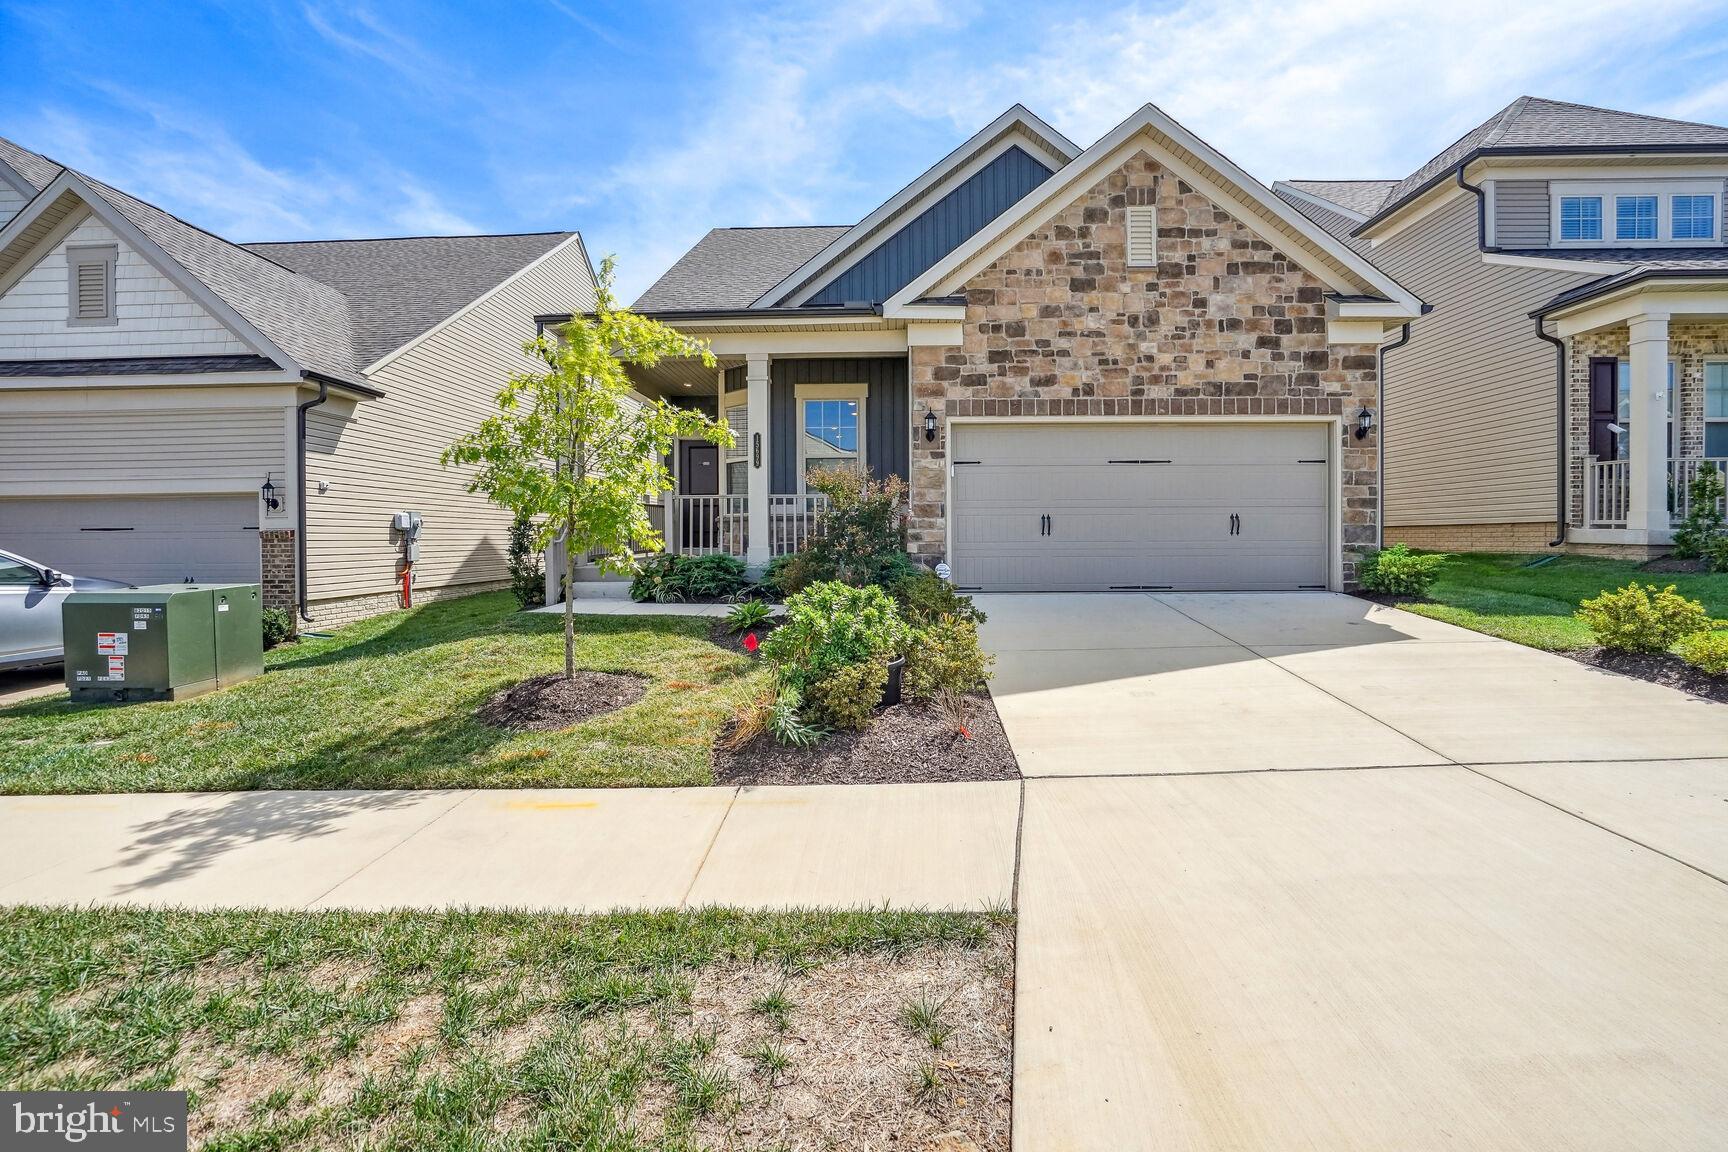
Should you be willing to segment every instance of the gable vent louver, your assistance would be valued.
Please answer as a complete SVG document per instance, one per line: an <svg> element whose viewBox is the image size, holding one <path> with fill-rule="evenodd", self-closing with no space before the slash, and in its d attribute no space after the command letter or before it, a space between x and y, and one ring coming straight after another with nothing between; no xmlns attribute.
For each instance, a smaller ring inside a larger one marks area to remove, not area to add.
<svg viewBox="0 0 1728 1152"><path fill-rule="evenodd" d="M1129 206L1126 211L1126 246L1127 264L1131 267L1150 267L1156 265L1156 208L1151 205Z"/></svg>
<svg viewBox="0 0 1728 1152"><path fill-rule="evenodd" d="M104 262L80 263L76 265L76 314L79 319L105 319L108 314L108 265Z"/></svg>

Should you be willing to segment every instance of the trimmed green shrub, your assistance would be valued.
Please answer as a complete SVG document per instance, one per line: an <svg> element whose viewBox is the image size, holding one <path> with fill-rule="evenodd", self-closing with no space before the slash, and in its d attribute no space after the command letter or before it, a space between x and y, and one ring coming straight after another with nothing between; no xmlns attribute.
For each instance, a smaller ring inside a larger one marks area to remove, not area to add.
<svg viewBox="0 0 1728 1152"><path fill-rule="evenodd" d="M1680 641L1679 654L1686 663L1714 676L1728 676L1728 630L1698 632Z"/></svg>
<svg viewBox="0 0 1728 1152"><path fill-rule="evenodd" d="M827 506L818 516L816 527L802 549L771 574L781 593L789 595L818 582L833 581L854 585L890 586L896 579L916 569L905 553L905 483L895 476L879 482L852 469L825 469L810 476L807 486L829 498Z"/></svg>
<svg viewBox="0 0 1728 1152"><path fill-rule="evenodd" d="M1705 630L1710 626L1709 616L1702 604L1680 596L1673 585L1661 590L1635 583L1584 601L1575 615L1591 628L1600 644L1607 649L1632 652L1663 652L1684 638Z"/></svg>
<svg viewBox="0 0 1728 1152"><path fill-rule="evenodd" d="M631 585L631 597L638 601L674 602L730 599L749 586L745 565L738 557L717 553L703 556L656 555L641 563Z"/></svg>
<svg viewBox="0 0 1728 1152"><path fill-rule="evenodd" d="M1357 565L1357 581L1364 590L1382 595L1425 596L1442 568L1450 557L1441 553L1416 553L1400 542L1389 548L1362 556Z"/></svg>
<svg viewBox="0 0 1728 1152"><path fill-rule="evenodd" d="M915 627L925 627L948 615L978 624L986 622L985 614L975 606L972 598L956 591L951 583L927 569L918 568L897 578L890 588L906 619Z"/></svg>
<svg viewBox="0 0 1728 1152"><path fill-rule="evenodd" d="M993 657L983 652L979 644L976 624L970 619L952 615L944 615L915 633L907 649L905 666L902 676L903 690L908 697L917 700L931 700L944 691L964 693L975 691L989 676Z"/></svg>
<svg viewBox="0 0 1728 1152"><path fill-rule="evenodd" d="M1723 538L1724 517L1721 508L1725 490L1724 478L1712 462L1704 461L1698 468L1688 486L1688 513L1674 533L1674 556L1684 559L1706 558Z"/></svg>
<svg viewBox="0 0 1728 1152"><path fill-rule="evenodd" d="M879 705L888 676L887 657L876 656L860 663L844 666L825 675L810 686L805 694L805 710L811 719L838 729L858 731L866 727Z"/></svg>
<svg viewBox="0 0 1728 1152"><path fill-rule="evenodd" d="M545 577L542 552L534 546L535 529L531 521L525 518L519 518L512 522L507 547L507 568L510 579L512 593L520 608L526 609L543 605L545 597Z"/></svg>
<svg viewBox="0 0 1728 1152"><path fill-rule="evenodd" d="M1721 534L1713 538L1705 547L1703 557L1711 572L1728 573L1728 534Z"/></svg>
<svg viewBox="0 0 1728 1152"><path fill-rule="evenodd" d="M261 614L263 647L268 650L294 638L295 634L294 618L291 610L280 608L264 608Z"/></svg>
<svg viewBox="0 0 1728 1152"><path fill-rule="evenodd" d="M910 633L892 599L878 586L855 587L835 582L821 582L787 598L785 621L761 643L760 654L775 667L779 682L807 694L814 685L842 669L878 658L887 659L904 651Z"/></svg>

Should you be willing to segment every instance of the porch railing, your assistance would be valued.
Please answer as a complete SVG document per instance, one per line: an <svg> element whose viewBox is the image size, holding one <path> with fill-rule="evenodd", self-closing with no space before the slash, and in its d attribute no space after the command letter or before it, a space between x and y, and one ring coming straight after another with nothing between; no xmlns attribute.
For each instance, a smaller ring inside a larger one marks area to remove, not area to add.
<svg viewBox="0 0 1728 1152"><path fill-rule="evenodd" d="M685 555L724 553L744 558L749 548L748 498L744 496L714 495L670 495L666 497L667 511L666 550ZM769 555L777 556L797 552L814 533L828 498L819 494L770 495L768 513Z"/></svg>
<svg viewBox="0 0 1728 1152"><path fill-rule="evenodd" d="M1585 528L1626 528L1631 504L1630 461L1622 459L1606 460L1586 456L1584 463ZM1677 458L1668 460L1668 505L1671 523L1677 524L1687 516L1690 503L1690 486L1705 458ZM1713 458L1708 461L1728 475L1728 458Z"/></svg>

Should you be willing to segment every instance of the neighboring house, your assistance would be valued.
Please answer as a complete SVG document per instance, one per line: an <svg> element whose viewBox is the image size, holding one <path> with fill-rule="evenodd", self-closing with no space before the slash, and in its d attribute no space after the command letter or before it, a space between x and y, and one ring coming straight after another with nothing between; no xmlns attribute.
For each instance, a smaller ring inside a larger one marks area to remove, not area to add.
<svg viewBox="0 0 1728 1152"><path fill-rule="evenodd" d="M1573 550L1649 555L1672 543L1672 521L1684 513L1688 481L1704 458L1728 467L1728 251L1722 238L1728 211L1728 128L1522 97L1398 181L1289 181L1274 186L1280 195L1420 296L1434 311L1411 325L1409 342L1385 350L1385 537L1438 548L1529 551L1563 543Z"/></svg>
<svg viewBox="0 0 1728 1152"><path fill-rule="evenodd" d="M711 342L719 370L673 361L635 374L640 391L720 412L739 434L730 452L687 443L676 454L679 490L668 497L667 542L675 552L731 551L760 566L803 539L818 501L805 488L813 468L860 466L910 483L909 549L923 562L950 564L956 584L969 590L1344 588L1378 528L1377 432L1356 435L1377 409L1377 350L1384 336L1420 313L1420 301L1390 276L1149 104L1084 151L1016 105L853 226L716 229L643 294L634 307Z"/></svg>
<svg viewBox="0 0 1728 1152"><path fill-rule="evenodd" d="M408 510L424 517L411 577L415 600L459 594L504 582L508 515L463 488L467 473L439 466L440 450L486 415L507 375L536 366L520 346L535 336L534 313L592 308L595 280L580 237L573 233L235 245L54 161L0 139L0 545L57 568L137 582L263 581L268 606L295 607L321 628L401 605L406 549L394 515Z"/></svg>

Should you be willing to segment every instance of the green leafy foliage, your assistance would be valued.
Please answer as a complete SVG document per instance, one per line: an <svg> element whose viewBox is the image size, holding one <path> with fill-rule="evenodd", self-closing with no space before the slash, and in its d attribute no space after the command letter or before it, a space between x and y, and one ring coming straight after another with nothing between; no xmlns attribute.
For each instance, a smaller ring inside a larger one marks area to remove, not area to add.
<svg viewBox="0 0 1728 1152"><path fill-rule="evenodd" d="M745 563L732 555L718 553L702 556L658 555L641 563L631 583L631 596L638 601L671 602L721 600L732 598L749 586Z"/></svg>
<svg viewBox="0 0 1728 1152"><path fill-rule="evenodd" d="M1591 628L1601 646L1614 650L1634 652L1663 652L1681 640L1709 628L1709 616L1703 604L1679 595L1674 585L1661 589L1635 583L1581 602L1577 615Z"/></svg>
<svg viewBox="0 0 1728 1152"><path fill-rule="evenodd" d="M545 600L544 588L545 582L542 550L535 546L535 530L531 521L519 516L512 522L507 548L507 566L511 584L511 590L519 606L524 609L543 605Z"/></svg>
<svg viewBox="0 0 1728 1152"><path fill-rule="evenodd" d="M1357 572L1358 583L1364 590L1384 595L1423 597L1428 593L1439 573L1451 557L1440 553L1425 554L1412 551L1407 545L1401 543L1380 551L1368 553L1358 561Z"/></svg>
<svg viewBox="0 0 1728 1152"><path fill-rule="evenodd" d="M778 742L797 747L812 747L829 734L829 730L820 724L805 719L802 714L803 695L795 688L785 686L777 695L768 712L767 723L768 731Z"/></svg>
<svg viewBox="0 0 1728 1152"><path fill-rule="evenodd" d="M292 639L295 634L294 616L291 610L282 608L264 608L261 613L263 647L269 650Z"/></svg>
<svg viewBox="0 0 1728 1152"><path fill-rule="evenodd" d="M775 588L785 596L819 582L834 581L859 586L872 584L886 587L915 569L905 553L905 483L895 476L879 482L851 469L821 469L809 479L809 487L827 497L827 506L818 516L817 526L805 546L774 573Z"/></svg>
<svg viewBox="0 0 1728 1152"><path fill-rule="evenodd" d="M888 677L888 660L880 655L859 663L847 665L828 672L810 686L806 694L806 711L818 722L839 729L858 731L866 727L880 703Z"/></svg>
<svg viewBox="0 0 1728 1152"><path fill-rule="evenodd" d="M982 651L978 639L977 626L971 619L945 614L917 631L908 647L902 682L904 693L914 700L930 700L945 692L965 693L974 691L989 677L993 658Z"/></svg>
<svg viewBox="0 0 1728 1152"><path fill-rule="evenodd" d="M1688 513L1674 533L1674 556L1684 559L1710 558L1714 550L1722 547L1724 519L1722 508L1726 486L1723 476L1713 463L1707 461L1700 464L1688 486ZM1727 566L1718 566L1712 563L1713 569L1722 570Z"/></svg>
<svg viewBox="0 0 1728 1152"><path fill-rule="evenodd" d="M628 365L651 366L668 357L693 358L711 368L716 363L706 343L618 306L612 291L614 261L608 257L601 266L595 312L572 317L553 338L545 335L524 346L524 352L546 368L513 374L496 396L496 411L444 450L442 463L470 469L467 487L536 525L533 544L539 550L562 538L570 557L596 554L603 569L632 572L637 551L658 551L664 543L650 520L644 495L672 489L672 478L663 461L679 438L698 438L728 446L733 438L727 426L694 410L640 399L628 374ZM565 567L566 676L574 676L574 608Z"/></svg>
<svg viewBox="0 0 1728 1152"><path fill-rule="evenodd" d="M779 682L806 694L813 685L839 670L877 658L887 659L904 651L910 633L893 600L878 586L855 587L833 581L814 584L788 598L786 620L761 645L761 655L774 666Z"/></svg>
<svg viewBox="0 0 1728 1152"><path fill-rule="evenodd" d="M772 618L772 610L766 602L754 600L735 603L728 611L726 618L726 626L728 631L734 634L740 634L750 631L764 628Z"/></svg>
<svg viewBox="0 0 1728 1152"><path fill-rule="evenodd" d="M1703 556L1711 572L1728 573L1728 533L1714 536L1705 547Z"/></svg>
<svg viewBox="0 0 1728 1152"><path fill-rule="evenodd" d="M925 626L947 615L982 625L986 620L985 614L975 606L972 598L956 591L951 583L927 569L918 568L899 576L891 586L891 591L908 622L917 627Z"/></svg>
<svg viewBox="0 0 1728 1152"><path fill-rule="evenodd" d="M1685 662L1707 673L1717 676L1728 676L1728 630L1700 631L1680 641L1679 653Z"/></svg>

